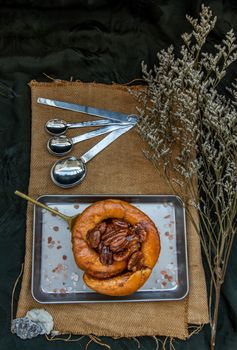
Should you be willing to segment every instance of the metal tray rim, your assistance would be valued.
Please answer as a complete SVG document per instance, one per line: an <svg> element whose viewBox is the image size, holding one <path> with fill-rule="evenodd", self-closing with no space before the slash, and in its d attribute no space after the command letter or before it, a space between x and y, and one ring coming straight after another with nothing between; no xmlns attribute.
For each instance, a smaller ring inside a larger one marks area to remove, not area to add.
<svg viewBox="0 0 237 350"><path fill-rule="evenodd" d="M49 194L39 195L41 196L37 197L37 200L39 200L45 197L71 197L69 198L78 197L86 198L97 197L105 197L109 198L116 197L139 197L143 198L144 197L148 197L152 198L161 197L165 198L168 197L175 198L180 201L184 209L185 207L184 203L180 196L172 194L165 195L159 194L122 194L110 193L108 194L76 194L78 195L72 194L65 195L63 194ZM34 207L35 209L35 204Z"/></svg>
<svg viewBox="0 0 237 350"><path fill-rule="evenodd" d="M189 277L188 258L187 235L187 231L186 224L184 224L184 244L185 256L186 278L185 282L186 284L185 293L180 296L181 297L170 298L138 299L135 300L131 298L126 300L122 299L110 300L91 300L81 301L75 300L67 301L69 300L61 301L43 301L38 299L35 294L34 287L33 283L31 283L31 293L34 300L41 304L88 304L98 303L131 302L141 302L164 301L176 301L183 300L188 294L190 290ZM123 198L127 197L152 198L158 198L156 197L165 198L174 198L180 202L183 209L183 213L184 223L186 223L186 215L185 206L180 196L172 194L168 195L156 194L120 194L110 193L108 194L51 194L47 194L41 195L36 199L39 201L48 197L61 198L59 197L74 198L92 198L96 197L105 198L119 197ZM33 230L32 253L32 258L31 277L33 282L34 271L35 251L35 229L36 211L36 207L34 204L33 211Z"/></svg>

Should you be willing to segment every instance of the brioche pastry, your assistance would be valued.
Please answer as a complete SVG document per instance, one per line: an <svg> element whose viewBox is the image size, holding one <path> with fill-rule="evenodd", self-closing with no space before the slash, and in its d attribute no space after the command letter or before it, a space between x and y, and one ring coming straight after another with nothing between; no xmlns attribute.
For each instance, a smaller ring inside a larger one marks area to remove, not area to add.
<svg viewBox="0 0 237 350"><path fill-rule="evenodd" d="M154 224L149 217L140 210L127 202L120 200L108 199L94 203L84 210L78 217L73 227L72 234L72 248L75 261L79 268L85 271L83 278L87 286L99 293L114 296L125 296L133 293L143 285L149 277L156 263L160 253L160 241L158 231Z"/></svg>

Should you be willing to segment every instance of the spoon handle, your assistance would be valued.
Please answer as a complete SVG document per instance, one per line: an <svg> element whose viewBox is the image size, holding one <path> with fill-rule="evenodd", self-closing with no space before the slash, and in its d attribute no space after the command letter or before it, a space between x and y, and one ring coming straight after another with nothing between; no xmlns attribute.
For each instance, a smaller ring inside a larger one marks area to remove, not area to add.
<svg viewBox="0 0 237 350"><path fill-rule="evenodd" d="M86 163L96 156L97 154L103 150L114 141L119 137L128 131L136 125L134 124L131 125L126 127L121 127L118 129L112 132L98 143L83 155L80 157L83 162Z"/></svg>
<svg viewBox="0 0 237 350"><path fill-rule="evenodd" d="M75 144L82 141L87 140L91 138L105 134L118 129L125 125L121 124L115 124L117 125L112 125L103 127L92 131L75 137L71 138L73 144Z"/></svg>
<svg viewBox="0 0 237 350"><path fill-rule="evenodd" d="M55 100L39 97L38 96L37 103L47 105L64 109L82 113L89 114L94 116L101 117L112 120L116 120L118 122L123 122L136 123L138 119L136 115L128 115L118 112L111 111L82 105L79 104L69 103L62 101Z"/></svg>
<svg viewBox="0 0 237 350"><path fill-rule="evenodd" d="M66 221L69 222L71 219L71 217L63 214L59 212L58 211L51 208L36 200L17 190L14 193L20 197L44 209L49 211L54 214L60 217Z"/></svg>
<svg viewBox="0 0 237 350"><path fill-rule="evenodd" d="M85 127L100 126L120 125L129 125L132 123L128 122L121 122L112 120L102 119L100 120L90 121L74 123L67 123L67 127L70 128L81 128Z"/></svg>

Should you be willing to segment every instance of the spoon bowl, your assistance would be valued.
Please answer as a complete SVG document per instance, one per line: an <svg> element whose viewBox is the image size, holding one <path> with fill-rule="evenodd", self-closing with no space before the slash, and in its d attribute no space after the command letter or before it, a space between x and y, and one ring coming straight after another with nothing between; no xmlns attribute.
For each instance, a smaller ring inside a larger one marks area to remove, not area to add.
<svg viewBox="0 0 237 350"><path fill-rule="evenodd" d="M57 119L52 119L46 122L48 123L45 124L45 128L48 133L52 135L60 135L64 134L67 130L68 129L68 125L66 121Z"/></svg>
<svg viewBox="0 0 237 350"><path fill-rule="evenodd" d="M74 186L78 184L83 180L86 175L86 167L84 162L82 158L78 158L74 156L70 157L69 157L61 159L54 164L51 170L51 178L54 183L58 186L64 188L69 188Z"/></svg>
<svg viewBox="0 0 237 350"><path fill-rule="evenodd" d="M72 149L73 147L73 140L70 138L64 135L59 135L61 136L56 136L49 139L47 143L47 148L49 152L50 153L54 155L61 156L68 154Z"/></svg>

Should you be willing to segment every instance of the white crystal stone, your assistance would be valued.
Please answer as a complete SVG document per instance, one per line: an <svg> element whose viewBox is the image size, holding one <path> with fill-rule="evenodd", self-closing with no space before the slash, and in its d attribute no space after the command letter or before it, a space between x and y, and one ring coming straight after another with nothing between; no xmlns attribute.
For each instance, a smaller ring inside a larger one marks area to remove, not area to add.
<svg viewBox="0 0 237 350"><path fill-rule="evenodd" d="M50 313L43 309L33 309L29 311L28 311L26 315L29 319L36 323L39 323L42 327L47 335L48 334L49 334L53 328L54 323L53 320L53 319Z"/></svg>

